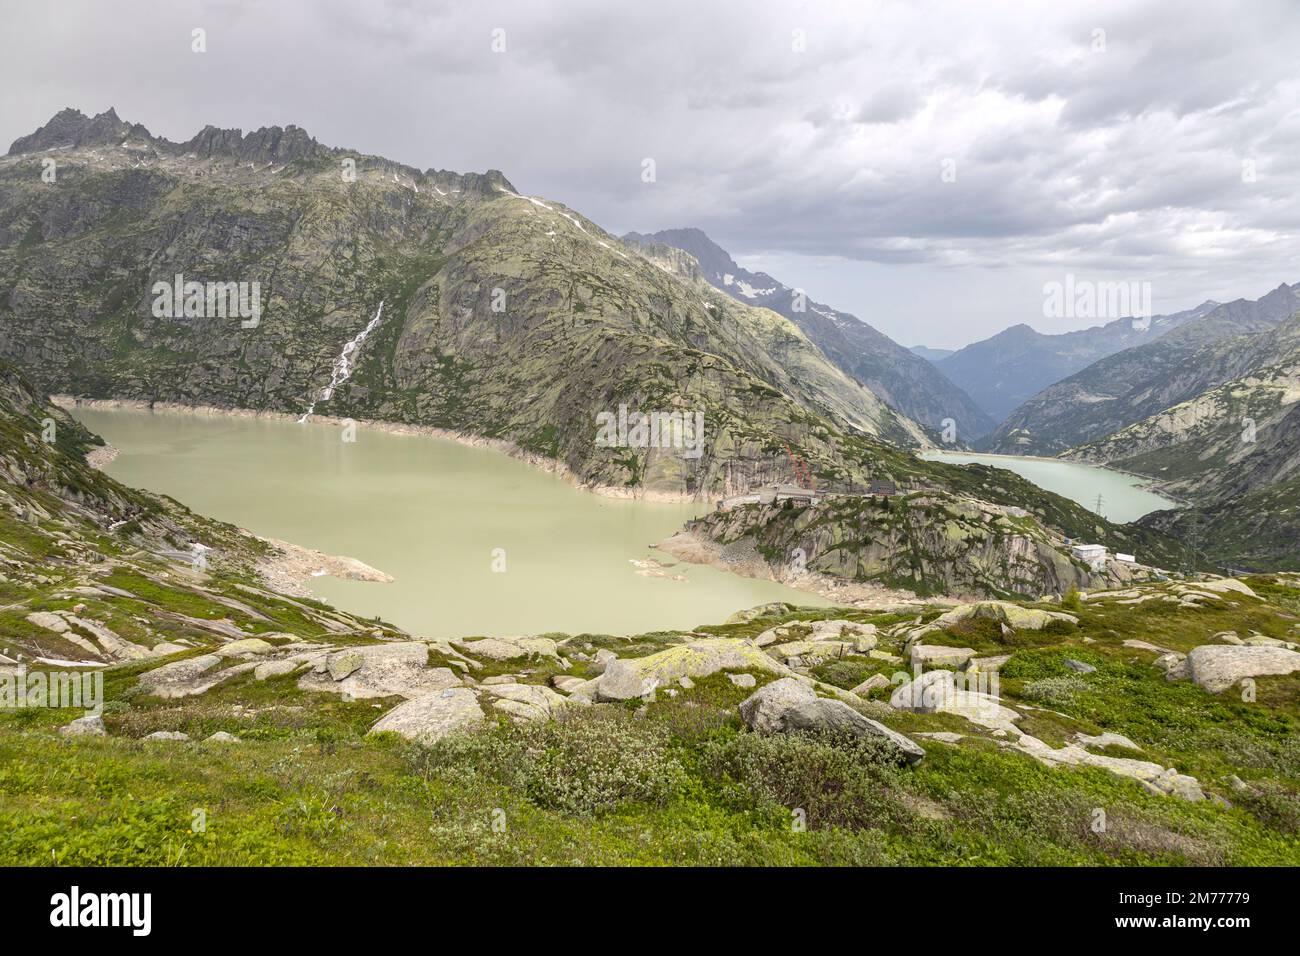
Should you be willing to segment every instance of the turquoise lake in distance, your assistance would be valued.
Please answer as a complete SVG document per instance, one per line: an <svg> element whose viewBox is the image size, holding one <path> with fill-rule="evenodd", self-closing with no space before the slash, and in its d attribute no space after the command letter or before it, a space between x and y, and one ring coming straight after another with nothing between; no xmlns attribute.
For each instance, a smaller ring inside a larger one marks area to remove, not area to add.
<svg viewBox="0 0 1300 956"><path fill-rule="evenodd" d="M1130 522L1150 512L1178 507L1177 502L1140 487L1146 479L1088 464L1054 459L932 451L919 456L925 459L960 465L974 463L1007 469L1044 489L1077 502L1095 512L1098 494L1102 496L1101 515L1117 523Z"/></svg>

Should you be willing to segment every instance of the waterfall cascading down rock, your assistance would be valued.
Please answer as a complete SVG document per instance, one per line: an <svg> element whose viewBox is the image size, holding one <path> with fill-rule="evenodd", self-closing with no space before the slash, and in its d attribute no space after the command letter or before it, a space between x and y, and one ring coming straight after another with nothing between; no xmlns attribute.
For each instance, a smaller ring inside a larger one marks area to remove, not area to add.
<svg viewBox="0 0 1300 956"><path fill-rule="evenodd" d="M337 387L348 379L353 371L352 357L381 321L384 303L382 299L375 315L365 327L355 337L345 344L339 356L334 360L330 382L309 405L307 409L298 421L302 423L307 422L319 401L329 401Z"/></svg>

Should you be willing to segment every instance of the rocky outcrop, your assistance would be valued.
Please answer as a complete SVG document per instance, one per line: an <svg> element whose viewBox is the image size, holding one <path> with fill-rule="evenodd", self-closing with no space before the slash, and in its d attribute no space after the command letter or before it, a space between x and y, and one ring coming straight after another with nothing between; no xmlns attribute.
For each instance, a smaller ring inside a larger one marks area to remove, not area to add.
<svg viewBox="0 0 1300 956"><path fill-rule="evenodd" d="M925 637L940 635L949 628L968 620L980 619L996 621L1005 636L1018 631L1040 631L1051 625L1072 628L1078 624L1077 616L1067 613L1024 607L1003 601L982 601L958 605L945 612L930 622L899 626L898 633L904 640L904 647L910 654L914 663L929 663L933 666L948 667L960 667L973 657L974 651L968 648L956 648L923 644ZM1006 659L989 658L984 661L983 670L997 669Z"/></svg>
<svg viewBox="0 0 1300 956"><path fill-rule="evenodd" d="M835 619L809 622L798 622L772 627L761 633L754 641L755 646L762 647L796 641L809 642L821 642L828 641L852 646L857 653L864 653L877 645L877 628L872 624Z"/></svg>
<svg viewBox="0 0 1300 956"><path fill-rule="evenodd" d="M842 701L819 697L809 684L788 676L767 684L739 705L740 717L751 731L764 734L806 731L826 731L884 739L896 750L903 762L915 764L924 758L924 749L905 736L865 716Z"/></svg>
<svg viewBox="0 0 1300 956"><path fill-rule="evenodd" d="M1078 624L1079 618L1072 614L1025 607L1003 601L985 601L958 606L944 613L932 623L941 629L968 619L988 619L1004 624L1016 630L1041 630L1054 622L1073 626Z"/></svg>
<svg viewBox="0 0 1300 956"><path fill-rule="evenodd" d="M224 659L214 652L163 665L143 673L138 679L138 686L147 694L163 698L174 698L192 696L204 693L233 675L232 670L213 671Z"/></svg>
<svg viewBox="0 0 1300 956"><path fill-rule="evenodd" d="M754 504L713 512L687 525L691 535L713 545L712 551L696 556L676 538L659 546L683 560L704 561L750 574L755 566L766 567L770 576L798 586L802 577L821 576L831 581L858 582L930 595L1036 596L1046 593L1063 593L1071 587L1104 587L1122 583L1115 575L1128 572L1113 567L1098 573L1072 558L1063 540L1033 518L977 499L929 490L884 500L858 496L833 497L806 507Z"/></svg>
<svg viewBox="0 0 1300 956"><path fill-rule="evenodd" d="M1097 735L1075 734L1075 743L1056 748L1021 730L1017 724L1024 716L993 695L961 687L959 676L950 671L938 670L925 673L896 689L889 702L894 708L921 713L946 713L956 715L990 731L999 745L1022 752L1049 766L1084 766L1099 767L1117 775L1136 780L1151 792L1195 802L1206 798L1196 778L1151 761L1092 753L1089 748L1122 747L1135 750L1141 749L1129 738L1110 732ZM963 735L950 735L949 743L958 743Z"/></svg>
<svg viewBox="0 0 1300 956"><path fill-rule="evenodd" d="M290 674L297 670L300 664L291 660L275 660L257 664L253 672L254 680L263 681L278 676Z"/></svg>
<svg viewBox="0 0 1300 956"><path fill-rule="evenodd" d="M556 643L553 639L538 637L504 637L452 642L466 653L476 657L501 661L542 656L555 658L559 653Z"/></svg>
<svg viewBox="0 0 1300 956"><path fill-rule="evenodd" d="M610 662L601 676L574 691L574 695L605 701L630 700L650 693L684 677L695 678L706 677L723 670L741 670L785 676L792 673L756 647L736 640L719 638L693 641L640 658L620 659Z"/></svg>
<svg viewBox="0 0 1300 956"><path fill-rule="evenodd" d="M431 692L461 684L460 678L448 668L432 668L428 666L429 646L422 642L395 642L384 644L359 646L332 653L298 681L301 689L338 693L346 700L354 700L401 696L409 699L424 696Z"/></svg>
<svg viewBox="0 0 1300 956"><path fill-rule="evenodd" d="M1029 735L1022 735L1017 739L1007 744L1050 766L1083 766L1098 767L1117 775L1138 781L1145 789L1157 795L1172 796L1191 802L1199 802L1206 798L1197 778L1153 762L1091 753L1084 746L1070 745L1055 749L1042 741Z"/></svg>
<svg viewBox="0 0 1300 956"><path fill-rule="evenodd" d="M494 684L485 684L482 689L485 696L492 698L492 706L498 711L528 722L545 720L554 716L558 710L568 704L568 699L544 686L514 682Z"/></svg>
<svg viewBox="0 0 1300 956"><path fill-rule="evenodd" d="M885 688L891 686L891 682L889 678L882 674L875 674L865 680L851 689L851 693L863 696L869 695L872 691Z"/></svg>
<svg viewBox="0 0 1300 956"><path fill-rule="evenodd" d="M1004 705L998 697L979 690L972 690L960 685L958 676L948 670L936 670L924 673L897 688L891 696L889 705L896 709L925 713L952 713L988 729L1018 737L1020 733L1015 724L1023 715Z"/></svg>
<svg viewBox="0 0 1300 956"><path fill-rule="evenodd" d="M791 667L814 667L831 660L843 658L848 655L863 653L869 649L852 642L825 640L823 641L796 641L768 647L766 651L770 656Z"/></svg>
<svg viewBox="0 0 1300 956"><path fill-rule="evenodd" d="M433 692L408 701L392 709L372 726L370 733L392 732L420 744L429 745L453 733L472 729L484 720L484 714L472 690L457 687Z"/></svg>
<svg viewBox="0 0 1300 956"><path fill-rule="evenodd" d="M102 717L98 715L88 715L73 720L68 724L60 728L60 733L65 736L72 737L95 736L106 736L107 732Z"/></svg>
<svg viewBox="0 0 1300 956"><path fill-rule="evenodd" d="M152 648L124 639L101 622L85 618L68 611L46 612L42 611L26 614L26 621L58 635L64 640L78 647L96 661L116 663L138 660L169 653L172 646L164 643Z"/></svg>
<svg viewBox="0 0 1300 956"><path fill-rule="evenodd" d="M1211 693L1220 693L1243 679L1261 676L1290 674L1300 670L1300 653L1284 647L1266 646L1202 645L1192 650L1185 659L1186 674L1191 680Z"/></svg>
<svg viewBox="0 0 1300 956"><path fill-rule="evenodd" d="M215 652L218 656L228 658L243 657L247 655L261 655L273 650L275 646L259 638L245 638L232 641L217 648Z"/></svg>
<svg viewBox="0 0 1300 956"><path fill-rule="evenodd" d="M970 648L957 648L944 646L916 644L910 648L911 663L914 668L920 667L931 668L959 668L972 658L976 651Z"/></svg>

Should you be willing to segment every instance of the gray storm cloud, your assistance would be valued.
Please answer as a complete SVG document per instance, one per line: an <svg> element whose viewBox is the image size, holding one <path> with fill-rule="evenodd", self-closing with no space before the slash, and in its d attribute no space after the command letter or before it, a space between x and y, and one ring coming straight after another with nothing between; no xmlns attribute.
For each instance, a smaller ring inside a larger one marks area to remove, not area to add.
<svg viewBox="0 0 1300 956"><path fill-rule="evenodd" d="M821 279L850 298L836 303L890 329L936 322L935 341L1034 319L1037 277L1069 270L1152 280L1159 308L1252 293L1299 278L1300 178L1295 160L1300 116L1300 8L1285 2L966 3L596 2L457 3L393 2L22 3L3 0L4 56L0 58L0 138L6 143L31 131L65 105L96 113L107 108L172 139L186 139L207 123L244 128L296 122L325 143L359 148L419 166L469 170L499 168L524 191L565 201L615 232L695 225L791 284ZM944 326L931 276L939 270L1014 274L1000 295L986 274L969 280L981 302L959 325ZM194 28L206 30L207 53L190 51ZM656 180L641 181L645 158L655 159ZM854 295L893 310L879 318Z"/></svg>

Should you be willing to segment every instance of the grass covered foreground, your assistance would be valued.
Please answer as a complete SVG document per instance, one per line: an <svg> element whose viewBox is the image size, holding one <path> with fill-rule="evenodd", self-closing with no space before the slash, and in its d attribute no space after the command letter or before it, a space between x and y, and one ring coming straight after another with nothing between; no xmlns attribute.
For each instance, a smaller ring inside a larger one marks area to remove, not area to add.
<svg viewBox="0 0 1300 956"><path fill-rule="evenodd" d="M1147 759L1197 777L1208 798L1197 803L1150 793L1135 781L1096 767L1047 767L957 714L900 712L887 704L891 686L866 692L857 709L922 743L927 755L917 767L901 767L878 741L823 733L762 736L745 729L736 706L753 692L724 672L658 689L653 699L562 708L555 719L517 724L493 713L482 727L423 747L391 734L366 733L395 700L355 700L300 689L293 673L258 681L246 672L196 697L160 699L141 693L136 678L157 661L113 667L106 678L105 737L67 738L57 732L77 712L0 711L0 863L36 865L423 864L603 865L1300 865L1300 675L1260 677L1253 695L1208 692L1188 680L1167 681L1152 652L1123 645L1133 637L1181 653L1227 630L1285 640L1295 635L1300 605L1295 579L1248 578L1257 599L1234 594L1197 606L1155 599L1131 605L1099 595L1067 600L1080 625L1024 632L966 620L925 639L1011 657L1002 666L1002 701L1024 714L1019 727L1055 748L1078 734L1123 733L1142 748L1105 747L1104 753ZM596 651L606 647L624 658L639 658L693 637L660 633L631 638L555 635L570 666L551 660L484 662L471 675L478 682L507 672L523 683L546 683L553 674L587 677ZM776 624L830 618L875 623L883 636L913 623L900 615L784 608L694 634L750 639ZM849 655L808 667L807 675L843 688L901 668L882 656ZM186 732L191 741L142 741L158 730ZM237 744L202 741L217 730L239 737ZM1064 664L1068 658L1096 669L1081 674ZM886 635L878 649L901 652ZM445 663L431 644L430 665Z"/></svg>

